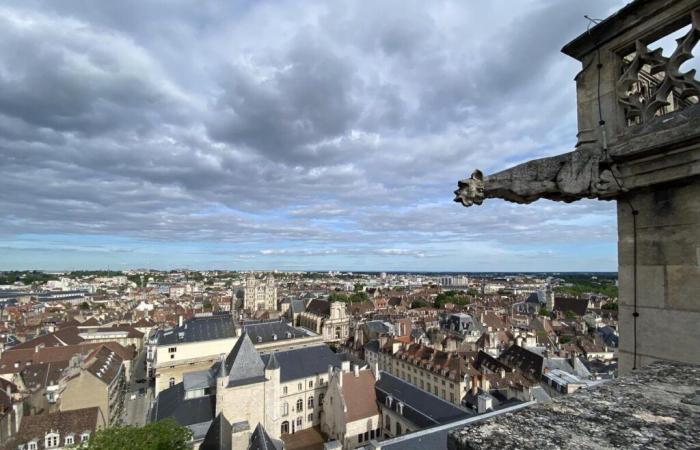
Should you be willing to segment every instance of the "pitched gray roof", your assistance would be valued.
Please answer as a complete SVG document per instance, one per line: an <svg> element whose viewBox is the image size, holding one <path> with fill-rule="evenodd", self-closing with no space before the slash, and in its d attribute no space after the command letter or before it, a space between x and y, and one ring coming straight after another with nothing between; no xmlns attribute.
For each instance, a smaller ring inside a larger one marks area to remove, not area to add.
<svg viewBox="0 0 700 450"><path fill-rule="evenodd" d="M240 337L227 357L225 361L225 369L229 379L228 385L231 386L245 384L265 380L264 376L265 364L245 331Z"/></svg>
<svg viewBox="0 0 700 450"><path fill-rule="evenodd" d="M181 343L185 343L230 338L235 336L235 328L234 323L230 315L226 314L217 314L207 317L197 317L187 320L182 327L176 327L171 330L159 331L158 339L158 345L171 345Z"/></svg>
<svg viewBox="0 0 700 450"><path fill-rule="evenodd" d="M278 361L280 368L280 379L282 382L293 380L327 372L329 364L335 367L340 367L341 363L340 358L327 345L316 345L318 346L307 347L277 352L275 353L275 357ZM268 354L261 357L267 363L271 356Z"/></svg>
<svg viewBox="0 0 700 450"><path fill-rule="evenodd" d="M199 447L200 450L228 450L232 448L232 427L229 421L228 421L221 412L212 422L202 442Z"/></svg>
<svg viewBox="0 0 700 450"><path fill-rule="evenodd" d="M259 423L252 434L249 443L248 450L276 450L280 448L277 442L270 437L263 426Z"/></svg>
<svg viewBox="0 0 700 450"><path fill-rule="evenodd" d="M266 370L274 370L279 369L280 366L274 353L272 353L266 364Z"/></svg>
<svg viewBox="0 0 700 450"><path fill-rule="evenodd" d="M191 399L185 399L183 383L178 383L173 386L160 392L157 397L156 403L153 409L153 417L154 421L159 421L170 416L182 425L187 426L210 421L213 419L215 407L215 396L210 395Z"/></svg>

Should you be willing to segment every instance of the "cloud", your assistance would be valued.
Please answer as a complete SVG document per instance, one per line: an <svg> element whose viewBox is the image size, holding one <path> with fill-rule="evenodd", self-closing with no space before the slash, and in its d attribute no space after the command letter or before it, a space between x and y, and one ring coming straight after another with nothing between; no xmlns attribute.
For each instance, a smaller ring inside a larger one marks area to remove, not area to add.
<svg viewBox="0 0 700 450"><path fill-rule="evenodd" d="M285 266L323 263L341 267L348 261L378 267L391 264L430 269L439 254L446 264L459 265L461 242L486 243L493 252L531 242L534 258L547 262L537 245L615 241L613 204L603 203L512 205L497 202L467 211L450 201L455 182L473 169L498 170L531 158L567 151L575 141L574 75L580 66L558 52L560 47L586 27L583 15L606 16L612 6L607 2L456 2L382 1L370 5L353 2L200 2L181 0L164 5L159 2L57 2L28 0L5 2L0 9L0 193L0 246L5 246L0 266L60 264L58 243L43 258L21 256L30 249L9 244L30 239L38 249L47 241L75 245L86 265L109 261L74 239L80 236L107 250L116 238L134 264L149 262L166 266L197 247L203 264L214 260L216 244L238 246L238 256ZM158 259L137 259L143 246L168 247ZM587 257L591 267L615 257L603 250ZM564 256L576 259L576 253L566 249Z"/></svg>

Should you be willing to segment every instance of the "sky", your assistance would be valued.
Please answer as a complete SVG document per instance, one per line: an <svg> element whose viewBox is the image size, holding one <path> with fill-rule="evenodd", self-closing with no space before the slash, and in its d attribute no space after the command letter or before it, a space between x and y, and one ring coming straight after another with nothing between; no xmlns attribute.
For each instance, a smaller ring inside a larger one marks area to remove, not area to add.
<svg viewBox="0 0 700 450"><path fill-rule="evenodd" d="M575 77L581 64L559 52L563 45L586 30L584 14L602 19L624 3L609 0L381 1L209 1L189 0L55 1L11 0L0 3L0 269L60 270L82 269L173 268L252 270L481 271L614 271L617 267L615 202L583 201L567 205L545 200L521 206L494 199L469 210L452 201L456 182L478 168L488 174L531 159L570 151L576 142Z"/></svg>

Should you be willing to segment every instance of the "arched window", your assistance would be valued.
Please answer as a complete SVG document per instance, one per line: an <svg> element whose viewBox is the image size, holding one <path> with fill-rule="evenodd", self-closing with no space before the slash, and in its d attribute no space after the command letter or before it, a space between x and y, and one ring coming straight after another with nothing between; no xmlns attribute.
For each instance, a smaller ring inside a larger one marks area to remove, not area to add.
<svg viewBox="0 0 700 450"><path fill-rule="evenodd" d="M172 377L170 378L169 379L169 387L173 387L175 384L175 379L176 378Z"/></svg>
<svg viewBox="0 0 700 450"><path fill-rule="evenodd" d="M281 433L284 434L288 434L289 432L289 423L288 421L284 421L281 425Z"/></svg>
<svg viewBox="0 0 700 450"><path fill-rule="evenodd" d="M314 407L314 397L312 396L311 395L308 399L307 404L307 408L310 409Z"/></svg>
<svg viewBox="0 0 700 450"><path fill-rule="evenodd" d="M287 416L289 412L289 406L287 402L284 402L282 406L282 414L283 416Z"/></svg>
<svg viewBox="0 0 700 450"><path fill-rule="evenodd" d="M313 421L313 414L309 414L307 418L307 421L310 423L314 422Z"/></svg>
<svg viewBox="0 0 700 450"><path fill-rule="evenodd" d="M297 412L301 412L303 409L303 401L302 399L298 399L296 403L296 410Z"/></svg>

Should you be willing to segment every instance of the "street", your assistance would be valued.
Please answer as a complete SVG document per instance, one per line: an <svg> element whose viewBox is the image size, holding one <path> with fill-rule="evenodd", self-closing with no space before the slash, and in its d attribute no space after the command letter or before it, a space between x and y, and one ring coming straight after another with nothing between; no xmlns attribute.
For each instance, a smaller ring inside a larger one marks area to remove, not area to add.
<svg viewBox="0 0 700 450"><path fill-rule="evenodd" d="M152 389L149 386L148 380L146 378L146 352L144 348L137 356L134 361L134 366L131 379L127 386L123 421L125 425L141 426L146 424Z"/></svg>

